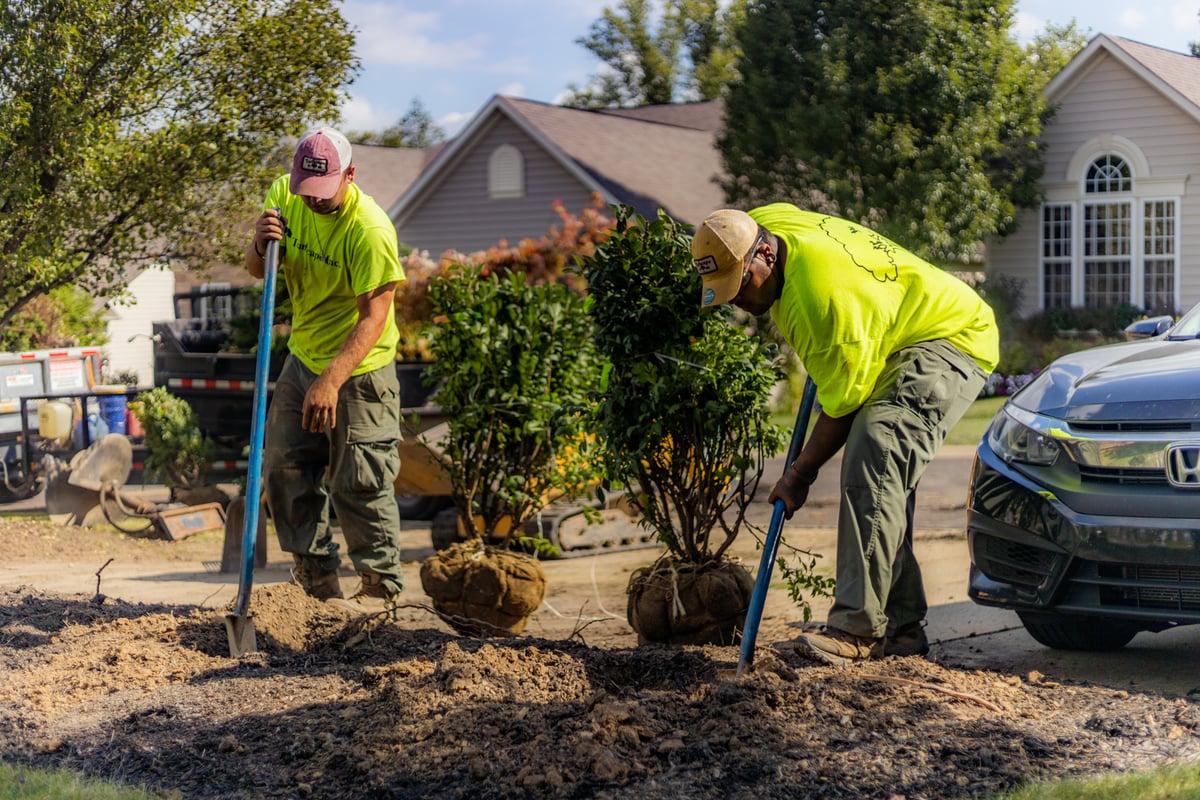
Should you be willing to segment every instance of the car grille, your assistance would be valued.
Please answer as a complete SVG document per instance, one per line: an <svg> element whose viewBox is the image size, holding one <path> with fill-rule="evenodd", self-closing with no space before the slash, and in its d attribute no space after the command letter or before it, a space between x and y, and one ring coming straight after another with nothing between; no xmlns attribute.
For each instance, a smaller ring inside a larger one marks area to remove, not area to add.
<svg viewBox="0 0 1200 800"><path fill-rule="evenodd" d="M1154 433L1186 433L1200 431L1200 421L1179 420L1165 421L1115 421L1101 422L1072 420L1070 424L1073 430L1079 432L1131 432Z"/></svg>
<svg viewBox="0 0 1200 800"><path fill-rule="evenodd" d="M1167 486L1168 482L1165 471L1161 468L1148 469L1103 467L1081 464L1078 465L1081 480L1090 482L1123 484L1128 485L1150 485Z"/></svg>
<svg viewBox="0 0 1200 800"><path fill-rule="evenodd" d="M1084 583L1094 583L1098 588L1101 605L1111 607L1159 610L1200 611L1200 567L1127 564L1101 564L1094 562L1083 562L1074 580Z"/></svg>
<svg viewBox="0 0 1200 800"><path fill-rule="evenodd" d="M1057 569L1060 556L1047 550L982 534L976 533L975 565L992 580L1033 588L1039 586Z"/></svg>

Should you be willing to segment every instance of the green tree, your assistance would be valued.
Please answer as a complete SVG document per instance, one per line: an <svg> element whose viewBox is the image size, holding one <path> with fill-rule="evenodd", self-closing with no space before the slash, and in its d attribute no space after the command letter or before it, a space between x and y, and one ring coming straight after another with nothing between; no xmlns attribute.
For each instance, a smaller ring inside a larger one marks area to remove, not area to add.
<svg viewBox="0 0 1200 800"><path fill-rule="evenodd" d="M446 137L445 131L436 124L419 98L414 98L409 109L394 125L380 132L352 132L347 135L352 142L366 144L396 147L425 148L444 141Z"/></svg>
<svg viewBox="0 0 1200 800"><path fill-rule="evenodd" d="M873 0L846 0L832 5L811 0L759 0L751 5L737 35L744 54L727 98L726 129L719 142L728 176L724 188L729 201L740 206L782 200L864 222L934 261L969 261L983 238L1012 230L1018 209L1038 203L1038 182L1043 170L1038 136L1049 113L1042 92L1046 82L1083 43L1073 26L1050 30L1024 48L1010 36L1014 0L921 0L887 5Z"/></svg>
<svg viewBox="0 0 1200 800"><path fill-rule="evenodd" d="M246 230L227 221L248 215L271 172L281 166L283 137L298 134L314 121L333 118L358 63L352 52L354 36L334 5L317 0L232 0L215 4L194 0L16 0L0 8L0 165L6 177L0 189L0 329L33 300L60 286L77 285L98 299L121 294L128 269L169 258L200 266L217 257L236 258Z"/></svg>
<svg viewBox="0 0 1200 800"><path fill-rule="evenodd" d="M736 0L725 7L717 0L667 0L656 26L652 29L653 4L647 0L621 0L616 8L605 8L600 19L593 23L588 35L576 41L598 57L605 65L586 88L573 87L564 105L584 108L617 107L670 103L679 100L711 100L720 96L725 85L733 78L739 53L733 41L733 31L744 15L746 0Z"/></svg>

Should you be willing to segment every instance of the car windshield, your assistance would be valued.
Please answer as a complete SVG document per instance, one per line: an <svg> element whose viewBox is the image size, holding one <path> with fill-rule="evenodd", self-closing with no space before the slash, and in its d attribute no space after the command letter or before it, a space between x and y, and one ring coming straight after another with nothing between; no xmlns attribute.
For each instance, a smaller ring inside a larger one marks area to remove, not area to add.
<svg viewBox="0 0 1200 800"><path fill-rule="evenodd" d="M1194 339L1200 337L1200 303L1188 311L1172 329L1168 333L1167 338L1171 340L1188 339Z"/></svg>

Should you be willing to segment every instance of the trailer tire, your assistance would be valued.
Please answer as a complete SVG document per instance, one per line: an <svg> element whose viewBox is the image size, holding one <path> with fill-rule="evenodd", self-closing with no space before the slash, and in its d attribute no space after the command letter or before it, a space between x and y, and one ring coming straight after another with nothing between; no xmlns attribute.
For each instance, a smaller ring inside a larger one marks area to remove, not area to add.
<svg viewBox="0 0 1200 800"><path fill-rule="evenodd" d="M35 496L44 489L44 481L40 477L12 487L0 481L0 504L4 504L22 501Z"/></svg>
<svg viewBox="0 0 1200 800"><path fill-rule="evenodd" d="M402 520L433 520L439 512L451 506L451 501L448 496L434 495L396 495L395 499Z"/></svg>
<svg viewBox="0 0 1200 800"><path fill-rule="evenodd" d="M439 512L433 517L431 525L431 539L434 550L441 551L446 549L460 541L457 509L452 506Z"/></svg>

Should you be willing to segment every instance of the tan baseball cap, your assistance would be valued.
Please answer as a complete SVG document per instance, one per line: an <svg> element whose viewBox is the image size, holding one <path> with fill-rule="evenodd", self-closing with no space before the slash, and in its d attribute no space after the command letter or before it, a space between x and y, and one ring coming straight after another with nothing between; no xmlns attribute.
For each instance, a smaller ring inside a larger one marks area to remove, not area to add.
<svg viewBox="0 0 1200 800"><path fill-rule="evenodd" d="M758 234L758 224L745 212L732 209L721 209L711 213L699 226L693 238L692 249L694 264L702 279L701 307L719 306L730 301L740 292L745 258L753 246Z"/></svg>

